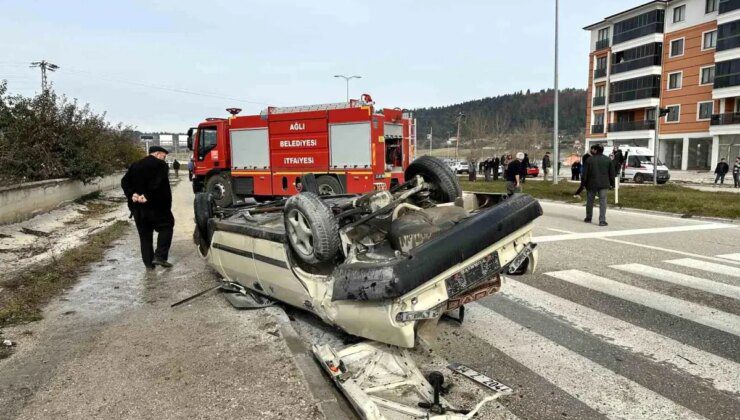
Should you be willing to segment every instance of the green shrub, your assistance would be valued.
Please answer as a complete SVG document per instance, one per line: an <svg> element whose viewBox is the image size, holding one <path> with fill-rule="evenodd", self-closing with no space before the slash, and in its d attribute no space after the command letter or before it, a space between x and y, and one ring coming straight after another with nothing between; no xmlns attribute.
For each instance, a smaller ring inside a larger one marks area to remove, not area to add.
<svg viewBox="0 0 740 420"><path fill-rule="evenodd" d="M0 85L0 183L7 184L58 178L72 178L87 182L97 177L108 175L141 158L144 154L131 130L120 125L114 126L105 121L105 114L94 114L88 105L80 106L76 100L71 101L63 96L59 96L51 89L34 97L8 94L5 82Z"/></svg>

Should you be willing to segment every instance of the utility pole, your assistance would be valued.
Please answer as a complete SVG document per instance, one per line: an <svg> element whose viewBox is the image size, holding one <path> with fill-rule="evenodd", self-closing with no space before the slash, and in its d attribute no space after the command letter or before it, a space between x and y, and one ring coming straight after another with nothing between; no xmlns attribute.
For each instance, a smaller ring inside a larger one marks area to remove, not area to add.
<svg viewBox="0 0 740 420"><path fill-rule="evenodd" d="M458 159L458 153L460 137L461 129L461 121L465 116L465 114L461 111L460 111L457 117L457 135L456 140L455 155L455 159Z"/></svg>
<svg viewBox="0 0 740 420"><path fill-rule="evenodd" d="M429 143L429 153L430 157L432 155L433 145L433 128L430 124L430 131L427 137L428 137Z"/></svg>
<svg viewBox="0 0 740 420"><path fill-rule="evenodd" d="M41 68L41 84L42 92L46 92L48 90L47 75L47 71L53 72L59 69L59 66L56 65L45 60L40 61L31 62L30 68Z"/></svg>
<svg viewBox="0 0 740 420"><path fill-rule="evenodd" d="M553 136L554 148L553 171L553 183L558 184L559 160L559 106L558 102L559 98L558 85L558 18L559 10L558 12L559 0L555 0L555 42L554 53L555 51L554 60L554 131Z"/></svg>
<svg viewBox="0 0 740 420"><path fill-rule="evenodd" d="M657 169L658 163L659 141L659 132L660 118L667 115L669 112L668 108L660 108L660 105L656 106L655 131L654 141L653 148L653 184L657 187Z"/></svg>
<svg viewBox="0 0 740 420"><path fill-rule="evenodd" d="M349 81L356 78L360 80L361 76L355 75L352 76L338 75L333 76L336 78L341 78L345 79L346 83L346 100L349 104Z"/></svg>

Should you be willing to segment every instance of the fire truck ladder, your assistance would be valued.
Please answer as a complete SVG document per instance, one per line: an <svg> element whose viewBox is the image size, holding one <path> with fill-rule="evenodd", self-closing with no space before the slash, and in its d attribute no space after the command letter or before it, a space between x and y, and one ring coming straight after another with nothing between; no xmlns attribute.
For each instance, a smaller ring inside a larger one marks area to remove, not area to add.
<svg viewBox="0 0 740 420"><path fill-rule="evenodd" d="M348 102L333 103L323 104L282 107L269 107L262 111L260 115L264 116L270 114L282 114L300 112L320 111L353 108L359 107L367 104L361 101L355 100L351 100Z"/></svg>

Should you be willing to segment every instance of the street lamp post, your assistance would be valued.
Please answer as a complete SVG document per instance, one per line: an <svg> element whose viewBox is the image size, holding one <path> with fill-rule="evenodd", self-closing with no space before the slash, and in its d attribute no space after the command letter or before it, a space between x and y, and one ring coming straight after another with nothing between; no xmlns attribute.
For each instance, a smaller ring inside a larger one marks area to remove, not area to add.
<svg viewBox="0 0 740 420"><path fill-rule="evenodd" d="M460 136L461 128L461 121L465 116L465 114L461 111L460 111L457 117L457 133L455 151L455 159L458 159L458 152Z"/></svg>
<svg viewBox="0 0 740 420"><path fill-rule="evenodd" d="M553 183L557 185L558 181L559 169L558 165L559 161L559 127L558 100L559 96L558 87L558 10L558 0L555 0L555 35L554 39L555 43L554 53L554 122L553 126L554 131L553 135L554 147L554 154Z"/></svg>
<svg viewBox="0 0 740 420"><path fill-rule="evenodd" d="M358 75L349 76L341 75L336 75L333 77L337 78L341 78L345 79L346 83L346 101L349 102L349 81L352 79L359 79L362 77Z"/></svg>

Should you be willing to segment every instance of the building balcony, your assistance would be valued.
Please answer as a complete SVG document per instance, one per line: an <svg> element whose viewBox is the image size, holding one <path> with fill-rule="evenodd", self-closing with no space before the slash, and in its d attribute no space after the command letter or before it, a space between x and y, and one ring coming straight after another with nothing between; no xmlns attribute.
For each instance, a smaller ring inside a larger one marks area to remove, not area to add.
<svg viewBox="0 0 740 420"><path fill-rule="evenodd" d="M598 40L595 45L595 49L598 50L604 49L609 47L609 41L611 41L607 38L608 39Z"/></svg>
<svg viewBox="0 0 740 420"><path fill-rule="evenodd" d="M724 75L716 74L715 77L713 87L714 89L718 89L737 86L740 86L740 74L732 74Z"/></svg>
<svg viewBox="0 0 740 420"><path fill-rule="evenodd" d="M594 79L606 77L606 68L598 69L598 68L594 70Z"/></svg>
<svg viewBox="0 0 740 420"><path fill-rule="evenodd" d="M740 47L740 36L733 36L733 37L718 39L716 45L716 51L723 51L735 48Z"/></svg>
<svg viewBox="0 0 740 420"><path fill-rule="evenodd" d="M626 61L619 63L612 64L612 68L611 73L615 74L652 66L661 66L661 55L653 55L632 60Z"/></svg>
<svg viewBox="0 0 740 420"><path fill-rule="evenodd" d="M603 134L604 132L604 125L602 124L600 125L592 125L591 128L591 133L594 134Z"/></svg>
<svg viewBox="0 0 740 420"><path fill-rule="evenodd" d="M608 131L611 132L636 131L641 130L651 130L655 129L655 120L644 120L640 121L625 121L608 124Z"/></svg>
<svg viewBox="0 0 740 420"><path fill-rule="evenodd" d="M600 96L598 97L594 97L592 101L592 105L595 106L601 106L605 105L606 99L606 97L604 96Z"/></svg>
<svg viewBox="0 0 740 420"><path fill-rule="evenodd" d="M720 0L719 4L718 13L718 14L722 14L730 12L734 10L740 9L740 0Z"/></svg>
<svg viewBox="0 0 740 420"><path fill-rule="evenodd" d="M664 22L655 22L650 24L622 32L618 33L615 32L613 38L613 45L635 39L655 33L663 33L664 29Z"/></svg>
<svg viewBox="0 0 740 420"><path fill-rule="evenodd" d="M714 114L711 116L710 125L714 126L721 125L729 125L740 124L740 113L725 113L723 114Z"/></svg>
<svg viewBox="0 0 740 420"><path fill-rule="evenodd" d="M650 88L644 88L640 89L621 92L611 93L609 99L609 103L614 103L630 101L649 98L659 98L660 91L660 87L652 87Z"/></svg>

